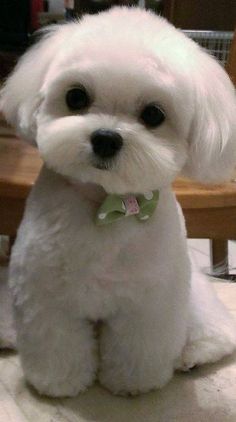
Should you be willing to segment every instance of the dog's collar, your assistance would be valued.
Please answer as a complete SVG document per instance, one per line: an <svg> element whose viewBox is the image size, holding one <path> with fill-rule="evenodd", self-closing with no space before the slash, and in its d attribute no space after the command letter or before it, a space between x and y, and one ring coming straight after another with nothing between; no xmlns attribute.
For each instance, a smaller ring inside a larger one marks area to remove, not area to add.
<svg viewBox="0 0 236 422"><path fill-rule="evenodd" d="M151 191L141 194L134 195L134 194L121 195L113 194L107 194L103 188L95 184L89 183L81 183L70 179L69 184L75 189L88 201L94 205L97 209L95 220L96 225L105 225L114 222L123 218L135 215L138 220L143 222L149 220L156 208L159 197L159 190Z"/></svg>
<svg viewBox="0 0 236 422"><path fill-rule="evenodd" d="M155 210L158 202L159 196L159 191L154 191L138 195L131 195L131 194L123 196L111 194L107 196L97 212L96 219L95 221L97 225L101 225L108 224L121 219L124 217L128 217L134 215L140 221L147 221L151 217Z"/></svg>

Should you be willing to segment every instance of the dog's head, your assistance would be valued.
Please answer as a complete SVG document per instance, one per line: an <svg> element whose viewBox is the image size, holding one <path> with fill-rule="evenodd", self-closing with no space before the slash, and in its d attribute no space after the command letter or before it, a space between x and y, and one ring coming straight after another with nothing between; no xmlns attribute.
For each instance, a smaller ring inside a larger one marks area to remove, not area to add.
<svg viewBox="0 0 236 422"><path fill-rule="evenodd" d="M163 19L139 9L115 8L95 16L85 16L80 22L50 28L39 43L25 54L2 90L1 108L9 122L16 126L21 136L36 143L46 165L62 175L83 181L100 184L106 191L115 193L140 192L157 189L170 183L180 171L203 182L216 181L229 177L236 160L236 129L235 125L236 109L234 88L226 74L219 64L199 47Z"/></svg>

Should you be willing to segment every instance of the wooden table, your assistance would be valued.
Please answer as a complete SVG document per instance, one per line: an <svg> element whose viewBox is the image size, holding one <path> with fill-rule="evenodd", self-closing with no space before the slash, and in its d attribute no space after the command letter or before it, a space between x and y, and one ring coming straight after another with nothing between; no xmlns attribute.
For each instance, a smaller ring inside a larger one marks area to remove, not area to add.
<svg viewBox="0 0 236 422"><path fill-rule="evenodd" d="M229 274L228 251L228 240L236 240L236 181L227 182L221 185L208 186L185 179L177 179L173 185L174 190L183 210L185 218L188 236L190 238L205 238L210 239L210 248L211 270L212 275L236 281L236 274Z"/></svg>
<svg viewBox="0 0 236 422"><path fill-rule="evenodd" d="M173 185L177 198L181 205L185 216L188 236L190 238L207 238L211 239L212 262L214 266L224 260L226 265L224 275L227 271L227 239L236 239L236 183L233 181L222 185L212 186L207 186L184 179L177 179ZM36 179L42 165L42 162L36 149L15 137L11 130L5 125L1 125L0 132L0 233L14 237L22 217L26 198L30 190Z"/></svg>
<svg viewBox="0 0 236 422"><path fill-rule="evenodd" d="M36 179L42 165L41 160L36 149L15 137L11 130L6 126L4 128L1 121L0 134L0 234L5 234L14 237L22 217L26 199L29 192Z"/></svg>

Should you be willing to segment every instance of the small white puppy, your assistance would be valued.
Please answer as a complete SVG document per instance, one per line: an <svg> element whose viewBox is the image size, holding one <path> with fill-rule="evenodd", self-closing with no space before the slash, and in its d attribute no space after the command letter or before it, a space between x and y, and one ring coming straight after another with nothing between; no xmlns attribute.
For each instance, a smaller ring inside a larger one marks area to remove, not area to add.
<svg viewBox="0 0 236 422"><path fill-rule="evenodd" d="M199 364L216 361L236 348L236 332L233 320L202 276L191 277L183 218L171 188L171 183L180 172L204 182L223 180L229 176L236 161L236 109L234 88L221 66L198 46L162 18L140 9L115 8L95 16L85 16L80 22L49 28L41 42L24 55L2 90L1 107L7 119L15 126L22 137L36 143L45 165L28 199L25 213L13 251L10 267L10 284L13 295L19 352L26 378L40 393L52 396L72 396L84 390L98 378L102 385L117 394L135 394L164 386L171 378L175 369L187 369ZM120 208L110 214L110 202ZM96 321L101 321L99 332L95 335Z"/></svg>

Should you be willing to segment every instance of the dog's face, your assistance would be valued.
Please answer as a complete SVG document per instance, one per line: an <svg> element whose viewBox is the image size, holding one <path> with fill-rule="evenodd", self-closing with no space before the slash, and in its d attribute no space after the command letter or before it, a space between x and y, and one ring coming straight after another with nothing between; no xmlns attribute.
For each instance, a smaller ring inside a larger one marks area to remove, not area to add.
<svg viewBox="0 0 236 422"><path fill-rule="evenodd" d="M226 173L225 164L229 163L230 170L235 159L235 144L232 139L233 114L235 110L235 100L232 86L219 66L196 46L163 20L143 11L118 8L95 17L88 17L78 24L70 24L55 31L25 57L3 90L3 109L10 120L14 120L23 134L36 140L42 158L49 167L66 177L99 184L109 193L136 193L157 189L170 183L182 169L204 180L224 177ZM36 72L35 81L23 81L23 71L28 69L36 58L39 68ZM19 83L25 84L25 91L16 106L9 105L9 92L15 90L18 97ZM214 86L210 78L218 78L218 86ZM136 26L139 20L143 29Z"/></svg>
<svg viewBox="0 0 236 422"><path fill-rule="evenodd" d="M137 52L121 55L108 52L102 56L100 51L87 51L80 53L80 60L71 66L72 59L67 58L53 69L52 76L47 79L41 91L42 100L37 116L37 143L42 157L51 168L64 175L87 182L94 182L103 186L106 191L120 193L147 191L169 183L181 169L187 156L186 134L189 129L190 119L183 115L189 112L185 109L186 95L178 97L176 81L171 74L167 75L156 59L149 56L143 57ZM79 54L75 47L71 58Z"/></svg>

